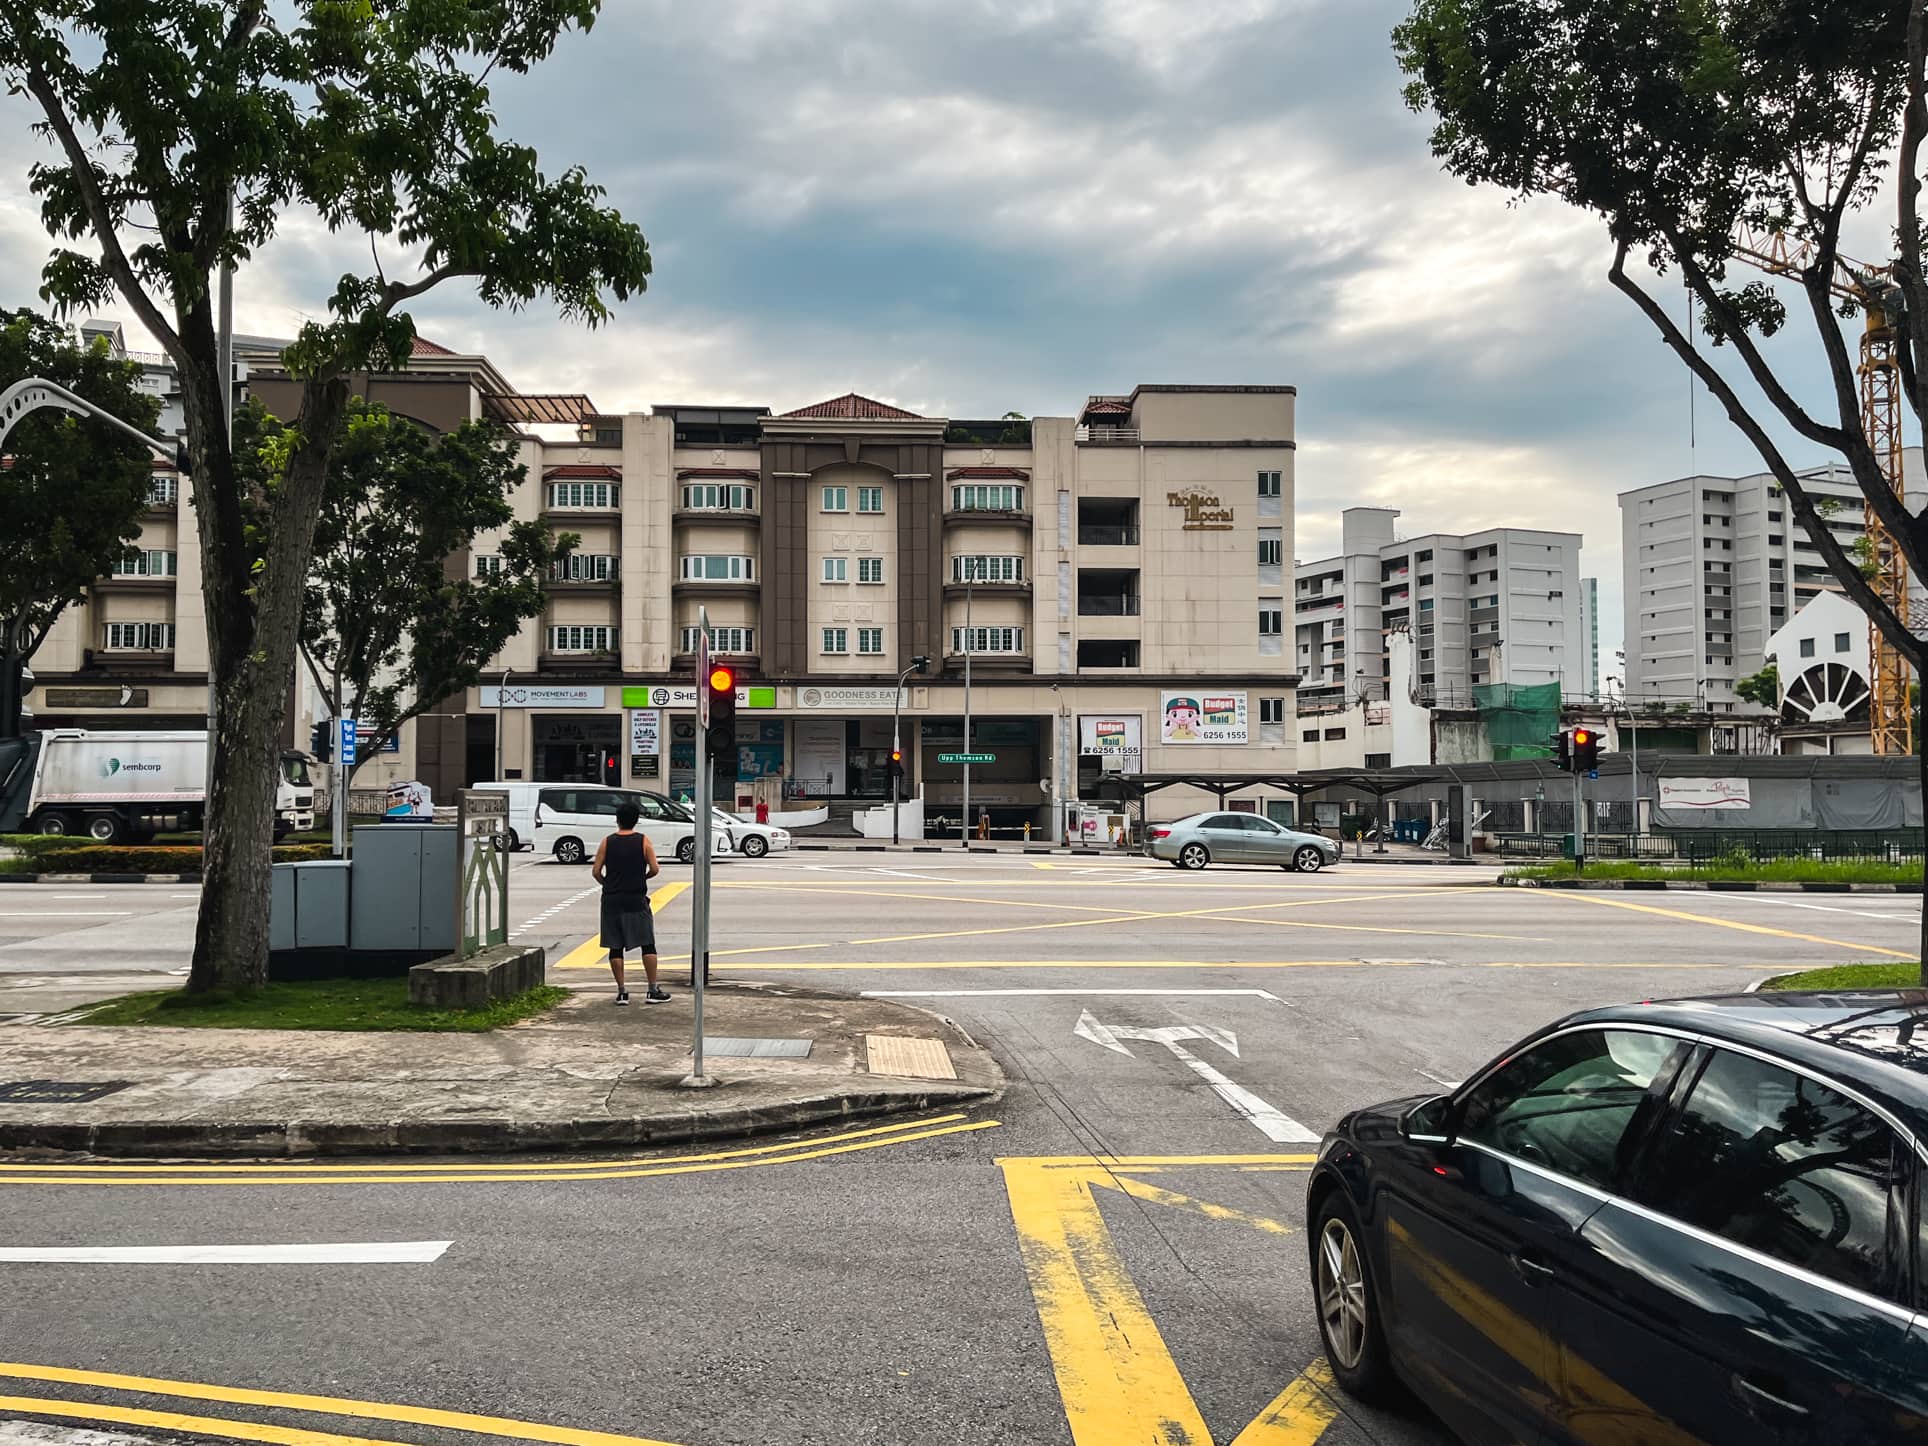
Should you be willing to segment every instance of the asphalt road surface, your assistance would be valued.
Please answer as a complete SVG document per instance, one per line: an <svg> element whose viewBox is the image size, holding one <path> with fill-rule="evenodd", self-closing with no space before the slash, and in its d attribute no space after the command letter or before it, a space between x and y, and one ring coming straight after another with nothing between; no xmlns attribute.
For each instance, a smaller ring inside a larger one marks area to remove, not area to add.
<svg viewBox="0 0 1928 1446"><path fill-rule="evenodd" d="M784 979L905 998L950 1016L999 1055L1012 1087L993 1108L693 1154L361 1166L122 1168L109 1185L0 1168L0 1248L431 1242L411 1261L0 1264L0 1413L265 1440L260 1427L305 1428L304 1446L340 1440L763 1443L1437 1443L1447 1438L1421 1405L1369 1412L1325 1387L1307 1285L1301 1197L1313 1139L1351 1105L1444 1088L1550 1016L1628 997L1728 991L1790 966L1912 956L1918 902L1893 896L1585 895L1491 888L1489 872L1349 865L1315 877L1224 867L1195 876L1134 860L804 853L719 868L712 967L725 978ZM0 1013L74 987L164 981L192 923L191 889L32 887L0 891L0 1002ZM512 879L512 925L548 949L556 981L606 992L587 871L521 857ZM688 873L670 865L658 905L673 1009L687 1008Z"/></svg>

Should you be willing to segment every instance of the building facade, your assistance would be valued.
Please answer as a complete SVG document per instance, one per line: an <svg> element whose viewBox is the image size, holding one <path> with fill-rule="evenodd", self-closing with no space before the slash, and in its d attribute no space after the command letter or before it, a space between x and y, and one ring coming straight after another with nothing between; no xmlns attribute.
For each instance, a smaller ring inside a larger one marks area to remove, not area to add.
<svg viewBox="0 0 1928 1446"><path fill-rule="evenodd" d="M576 553L548 585L548 608L490 666L487 682L405 726L394 753L361 770L357 788L419 778L439 796L484 777L633 785L681 794L694 788L694 652L705 613L716 653L739 669L739 796L850 804L886 798L898 676L928 657L902 691L901 735L909 786L936 815L961 804L962 768L938 757L966 751L966 659L969 663L970 751L996 757L973 768L971 796L1001 826L1055 826L1105 771L1252 773L1289 771L1295 754L1292 590L1284 568L1293 533L1293 387L1156 385L1089 399L1078 416L978 421L921 416L853 394L778 415L763 407L662 404L645 413L602 415L586 397L519 393L486 361L423 343L408 373L356 380L363 393L437 431L486 415L513 427L529 478L513 497L516 514L579 536ZM36 659L36 726L200 726L205 714L206 653L191 498L179 480L157 471L157 501L127 578L104 579L93 602L71 609ZM264 355L248 382L272 412L291 414L298 387ZM320 701L297 680L285 744L304 747ZM449 564L467 575L494 565L494 537ZM1169 809L1211 796L1180 789L1160 798Z"/></svg>
<svg viewBox="0 0 1928 1446"><path fill-rule="evenodd" d="M1580 585L1580 624L1581 692L1585 698L1596 701L1600 698L1601 678L1599 634L1599 584L1597 578L1582 578Z"/></svg>
<svg viewBox="0 0 1928 1446"><path fill-rule="evenodd" d="M1349 508L1342 515L1342 554L1295 567L1295 666L1301 677L1299 704L1308 713L1346 706L1363 698L1385 698L1393 670L1388 638L1403 627L1415 637L1416 693L1424 702L1468 707L1473 686L1491 683L1580 685L1585 664L1580 608L1579 534L1508 528L1400 539L1396 532L1397 509Z"/></svg>
<svg viewBox="0 0 1928 1446"><path fill-rule="evenodd" d="M1734 478L1698 475L1621 493L1627 696L1637 704L1684 703L1719 713L1749 710L1735 693L1735 683L1763 668L1769 639L1814 596L1840 590L1817 548L1790 515L1782 490L1770 473ZM1844 548L1852 549L1864 533L1864 498L1845 466L1831 465L1802 471L1803 484L1822 506L1834 504L1825 522Z"/></svg>

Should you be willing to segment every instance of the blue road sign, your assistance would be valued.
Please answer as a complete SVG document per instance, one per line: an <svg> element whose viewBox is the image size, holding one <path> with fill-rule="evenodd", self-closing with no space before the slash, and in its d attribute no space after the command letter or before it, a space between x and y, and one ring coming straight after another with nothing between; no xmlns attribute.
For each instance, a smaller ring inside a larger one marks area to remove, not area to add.
<svg viewBox="0 0 1928 1446"><path fill-rule="evenodd" d="M357 752L357 720L344 718L339 720L339 744L338 755L342 765L351 765L356 762Z"/></svg>

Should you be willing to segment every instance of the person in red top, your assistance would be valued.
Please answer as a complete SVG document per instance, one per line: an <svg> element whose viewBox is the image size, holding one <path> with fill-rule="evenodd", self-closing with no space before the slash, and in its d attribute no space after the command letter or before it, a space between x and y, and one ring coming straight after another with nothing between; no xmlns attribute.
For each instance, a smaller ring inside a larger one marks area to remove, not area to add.
<svg viewBox="0 0 1928 1446"><path fill-rule="evenodd" d="M591 874L602 886L601 915L601 943L608 951L608 961L617 987L616 1004L629 1004L623 958L628 950L640 950L647 981L645 1003L667 1003L671 996L658 985L658 957L653 928L653 916L647 895L648 880L660 873L659 863L647 837L635 831L640 811L634 803L625 802L616 809L617 830L600 843Z"/></svg>

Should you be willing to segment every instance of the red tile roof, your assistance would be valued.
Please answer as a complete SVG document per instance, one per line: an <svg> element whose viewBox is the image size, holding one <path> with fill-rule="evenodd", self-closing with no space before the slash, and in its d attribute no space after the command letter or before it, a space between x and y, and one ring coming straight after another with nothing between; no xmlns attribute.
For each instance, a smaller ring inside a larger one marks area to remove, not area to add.
<svg viewBox="0 0 1928 1446"><path fill-rule="evenodd" d="M953 469L946 472L946 481L953 481L961 479L974 480L996 479L1026 481L1029 476L1028 470L1006 466L975 466Z"/></svg>
<svg viewBox="0 0 1928 1446"><path fill-rule="evenodd" d="M592 479L620 481L622 474L618 467L600 464L566 464L546 469L543 474L545 480L558 479Z"/></svg>
<svg viewBox="0 0 1928 1446"><path fill-rule="evenodd" d="M413 338L411 354L416 357L433 356L453 356L459 354L451 350L418 335Z"/></svg>
<svg viewBox="0 0 1928 1446"><path fill-rule="evenodd" d="M1093 396L1088 401L1080 418L1094 415L1129 415L1131 409L1129 399L1107 396Z"/></svg>
<svg viewBox="0 0 1928 1446"><path fill-rule="evenodd" d="M781 414L782 418L795 419L875 420L927 420L918 414L888 405L852 392L839 397Z"/></svg>

